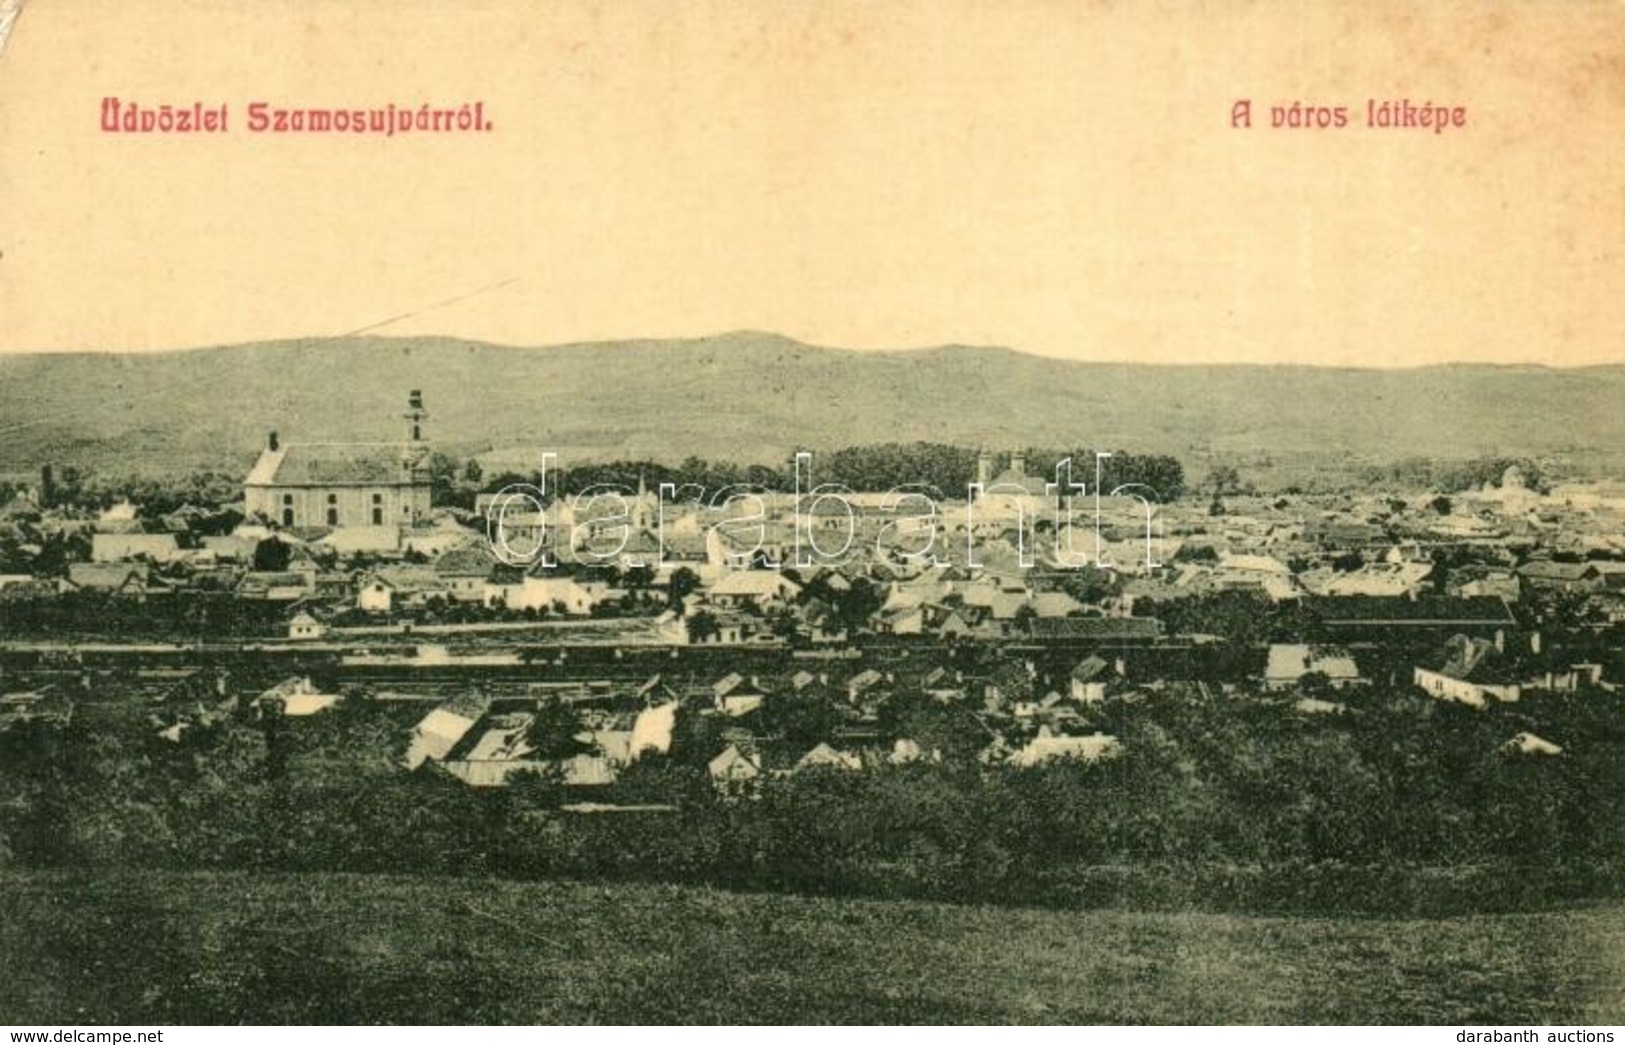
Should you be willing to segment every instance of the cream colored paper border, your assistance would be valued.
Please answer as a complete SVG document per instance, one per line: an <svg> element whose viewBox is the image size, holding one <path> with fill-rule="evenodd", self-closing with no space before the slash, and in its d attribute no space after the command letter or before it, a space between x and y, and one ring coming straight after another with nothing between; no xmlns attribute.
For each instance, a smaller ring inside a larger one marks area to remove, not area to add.
<svg viewBox="0 0 1625 1045"><path fill-rule="evenodd" d="M0 60L0 350L164 348L346 332L411 312L384 333L445 333L519 344L766 328L813 342L861 348L976 341L1075 358L1394 365L1460 360L1581 364L1625 359L1625 7L1618 3L1091 3L928 0L868 3L483 2L31 0ZM253 99L309 106L483 102L495 125L490 134L389 139L247 135L239 127ZM1233 102L1347 104L1405 97L1467 106L1468 126L1447 132L1232 130ZM98 130L98 104L108 94L155 103L228 102L239 130L214 138L111 135Z"/></svg>

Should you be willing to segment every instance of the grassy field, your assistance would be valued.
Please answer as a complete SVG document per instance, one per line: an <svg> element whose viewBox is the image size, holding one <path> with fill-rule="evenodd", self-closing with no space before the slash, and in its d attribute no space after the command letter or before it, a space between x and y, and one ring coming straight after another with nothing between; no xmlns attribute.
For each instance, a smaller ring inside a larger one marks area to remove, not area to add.
<svg viewBox="0 0 1625 1045"><path fill-rule="evenodd" d="M695 888L329 875L0 873L0 1023L53 1026L69 1023L462 1023L694 1022L1439 1023L1443 1024L1618 1023L1625 1019L1625 910L1610 908L1427 921L1311 919L1101 911L1067 912L735 894Z"/></svg>

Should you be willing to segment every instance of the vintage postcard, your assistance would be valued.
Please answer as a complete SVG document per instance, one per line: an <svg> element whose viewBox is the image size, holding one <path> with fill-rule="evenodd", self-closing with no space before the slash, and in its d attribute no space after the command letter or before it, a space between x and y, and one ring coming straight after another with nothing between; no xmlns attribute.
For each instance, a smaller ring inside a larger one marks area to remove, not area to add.
<svg viewBox="0 0 1625 1045"><path fill-rule="evenodd" d="M16 1041L185 1041L185 1026L994 1024L1445 1027L1461 1041L1610 1042L1625 1012L1625 13L1619 1L1335 2L424 0L0 1L0 1019Z"/></svg>

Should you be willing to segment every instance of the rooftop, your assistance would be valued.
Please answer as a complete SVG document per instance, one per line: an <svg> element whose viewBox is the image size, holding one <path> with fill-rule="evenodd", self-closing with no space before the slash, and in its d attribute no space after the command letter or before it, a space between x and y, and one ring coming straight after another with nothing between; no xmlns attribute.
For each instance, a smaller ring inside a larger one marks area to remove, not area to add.
<svg viewBox="0 0 1625 1045"><path fill-rule="evenodd" d="M402 485L427 482L427 475L411 469L411 457L422 447L407 443L285 443L277 449L265 448L244 482L248 486Z"/></svg>

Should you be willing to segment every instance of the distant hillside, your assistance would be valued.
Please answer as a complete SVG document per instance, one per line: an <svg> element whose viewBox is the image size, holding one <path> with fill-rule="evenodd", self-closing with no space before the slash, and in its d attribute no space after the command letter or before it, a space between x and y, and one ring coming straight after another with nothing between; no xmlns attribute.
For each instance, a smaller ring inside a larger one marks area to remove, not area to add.
<svg viewBox="0 0 1625 1045"><path fill-rule="evenodd" d="M1201 365L1182 367L1066 362L997 348L952 346L903 352L860 352L812 347L769 334L736 333L709 338L518 348L440 338L357 338L338 341L287 341L151 354L46 354L0 357L0 473L30 471L47 461L147 470L209 465L238 468L249 462L271 428L293 441L396 438L407 389L423 388L431 414L429 436L453 452L497 451L494 458L526 459L542 446L574 458L632 455L674 459L689 455L774 462L798 445L824 450L861 442L922 439L967 444L1120 448L1177 454L1189 464L1216 453L1261 461L1308 457L1372 462L1407 456L1562 455L1625 448L1625 366L1562 370L1468 365L1396 370Z"/></svg>

